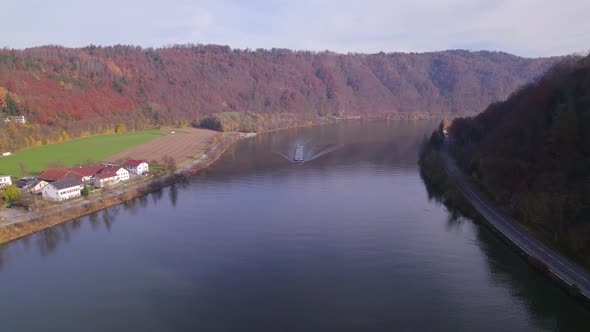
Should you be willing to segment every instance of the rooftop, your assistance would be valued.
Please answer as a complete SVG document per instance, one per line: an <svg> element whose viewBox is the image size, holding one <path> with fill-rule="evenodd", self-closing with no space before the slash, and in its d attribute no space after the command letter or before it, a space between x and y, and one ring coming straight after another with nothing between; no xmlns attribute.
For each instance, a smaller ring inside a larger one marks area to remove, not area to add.
<svg viewBox="0 0 590 332"><path fill-rule="evenodd" d="M81 166L70 168L71 171L76 173L84 177L85 176L90 176L94 175L109 166L101 165L92 165L90 166Z"/></svg>
<svg viewBox="0 0 590 332"><path fill-rule="evenodd" d="M74 187L78 187L79 188L80 186L76 181L69 179L66 180L54 182L50 184L58 190Z"/></svg>
<svg viewBox="0 0 590 332"><path fill-rule="evenodd" d="M117 169L105 171L99 173L95 175L97 178L102 179L119 176L118 175L117 172L119 168L117 168Z"/></svg>
<svg viewBox="0 0 590 332"><path fill-rule="evenodd" d="M129 161L125 162L124 166L135 167L139 166L142 163L147 163L147 160L127 160Z"/></svg>
<svg viewBox="0 0 590 332"><path fill-rule="evenodd" d="M37 176L38 179L52 182L57 181L64 179L66 175L69 171L69 169L65 168L49 168L45 170L42 173Z"/></svg>

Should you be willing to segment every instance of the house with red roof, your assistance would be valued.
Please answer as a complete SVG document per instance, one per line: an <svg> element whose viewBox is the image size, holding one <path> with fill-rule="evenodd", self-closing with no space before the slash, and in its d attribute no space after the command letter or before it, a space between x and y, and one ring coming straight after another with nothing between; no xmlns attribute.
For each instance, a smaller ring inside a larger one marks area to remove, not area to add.
<svg viewBox="0 0 590 332"><path fill-rule="evenodd" d="M70 171L76 174L81 177L82 182L88 181L96 174L100 172L104 169L109 167L110 166L102 165L92 165L88 166L79 166L71 168L70 167Z"/></svg>
<svg viewBox="0 0 590 332"><path fill-rule="evenodd" d="M71 180L79 184L83 184L95 180L98 174L103 181L112 182L116 180L116 182L128 180L130 176L128 170L119 166L107 164L98 165L80 166L69 168L50 168L45 170L37 176L37 179L49 182L56 182L66 180ZM116 177L116 179L109 179L113 177Z"/></svg>
<svg viewBox="0 0 590 332"><path fill-rule="evenodd" d="M37 179L42 180L48 182L53 182L60 181L66 179L66 175L68 174L70 170L66 168L49 168L47 169L46 169L37 176Z"/></svg>
<svg viewBox="0 0 590 332"><path fill-rule="evenodd" d="M131 173L137 175L141 175L145 173L149 172L149 165L147 161L148 160L128 160L128 161L124 163L123 167L129 171Z"/></svg>
<svg viewBox="0 0 590 332"><path fill-rule="evenodd" d="M124 168L116 166L118 167L107 167L102 170L98 173L92 176L92 181L94 186L99 188L109 184L113 184L122 181L128 180L130 176L129 171Z"/></svg>

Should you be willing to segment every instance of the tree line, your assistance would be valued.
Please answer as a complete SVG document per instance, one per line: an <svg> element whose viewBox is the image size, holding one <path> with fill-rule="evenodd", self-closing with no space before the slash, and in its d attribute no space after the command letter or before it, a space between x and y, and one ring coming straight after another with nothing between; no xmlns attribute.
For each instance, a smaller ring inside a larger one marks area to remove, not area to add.
<svg viewBox="0 0 590 332"><path fill-rule="evenodd" d="M532 230L589 264L590 261L590 56L579 59L569 59L557 65L545 75L515 91L506 101L492 104L482 113L474 117L455 119L449 129L454 142L452 151L461 168L499 205Z"/></svg>

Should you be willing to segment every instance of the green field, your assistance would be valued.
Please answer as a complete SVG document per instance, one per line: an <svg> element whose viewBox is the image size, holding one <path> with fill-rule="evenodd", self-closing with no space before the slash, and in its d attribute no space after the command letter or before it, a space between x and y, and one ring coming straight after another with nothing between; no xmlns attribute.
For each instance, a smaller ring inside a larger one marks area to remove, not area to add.
<svg viewBox="0 0 590 332"><path fill-rule="evenodd" d="M10 175L18 178L21 174L19 163L24 164L27 170L31 175L35 175L39 173L51 163L62 162L67 167L78 165L88 160L102 161L105 158L127 149L165 135L166 131L154 130L120 134L100 135L63 142L19 151L8 157L0 157L0 174Z"/></svg>

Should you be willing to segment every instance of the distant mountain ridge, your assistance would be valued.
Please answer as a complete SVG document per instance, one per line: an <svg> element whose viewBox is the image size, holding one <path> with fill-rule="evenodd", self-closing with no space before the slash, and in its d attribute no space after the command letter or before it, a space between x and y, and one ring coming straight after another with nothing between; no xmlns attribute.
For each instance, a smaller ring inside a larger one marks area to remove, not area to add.
<svg viewBox="0 0 590 332"><path fill-rule="evenodd" d="M142 129L146 124L190 122L210 114L222 112L249 112L266 115L285 113L308 118L330 115L376 115L388 113L464 114L478 112L492 102L504 99L516 88L541 74L557 62L559 58L526 59L504 53L457 51L422 53L337 54L329 52L319 53L279 49L265 50L238 50L216 45L186 45L157 49L126 46L70 48L48 46L19 50L0 49L0 105L6 112L7 96L30 121L48 127L47 131L55 133L58 127L73 137L88 133L106 132L122 122L132 129Z"/></svg>
<svg viewBox="0 0 590 332"><path fill-rule="evenodd" d="M153 50L125 46L80 48L42 47L23 50L0 50L0 85L16 93L21 103L28 104L33 115L43 123L58 119L57 114L67 115L73 119L80 119L94 115L102 115L158 107L164 111L188 116L232 110L237 111L268 112L278 111L320 113L344 112L350 113L393 112L471 112L482 110L490 103L504 98L515 89L548 69L558 58L526 59L503 53L487 52L450 51L415 54L357 54L345 55L330 53L295 52L284 50L255 51L233 50L225 46L183 46Z"/></svg>

